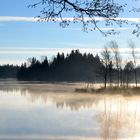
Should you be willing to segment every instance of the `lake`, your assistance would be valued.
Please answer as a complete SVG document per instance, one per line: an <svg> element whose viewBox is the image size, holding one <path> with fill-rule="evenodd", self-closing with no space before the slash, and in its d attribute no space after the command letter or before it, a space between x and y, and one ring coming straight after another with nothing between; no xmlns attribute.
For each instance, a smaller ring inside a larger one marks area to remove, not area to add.
<svg viewBox="0 0 140 140"><path fill-rule="evenodd" d="M83 83L53 83L48 84L37 82L23 82L13 81L0 81L0 140L32 140L36 139L43 140L128 140L140 140L140 97L135 95L134 96L108 95L95 94L83 93L75 93L74 90L77 87L81 87L86 85Z"/></svg>

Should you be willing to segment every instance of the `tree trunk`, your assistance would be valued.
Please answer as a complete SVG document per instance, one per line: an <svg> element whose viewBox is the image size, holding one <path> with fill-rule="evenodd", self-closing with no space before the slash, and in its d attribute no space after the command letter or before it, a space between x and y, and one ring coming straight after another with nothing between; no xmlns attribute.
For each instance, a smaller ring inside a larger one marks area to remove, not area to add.
<svg viewBox="0 0 140 140"><path fill-rule="evenodd" d="M107 77L105 75L104 87L105 89L106 87Z"/></svg>
<svg viewBox="0 0 140 140"><path fill-rule="evenodd" d="M123 85L123 78L122 69L120 67L120 82L121 86L120 84L121 88Z"/></svg>
<svg viewBox="0 0 140 140"><path fill-rule="evenodd" d="M134 71L135 71L135 82L137 88L137 74L136 67Z"/></svg>
<svg viewBox="0 0 140 140"><path fill-rule="evenodd" d="M119 88L119 80L120 74L119 69L118 67L118 72L117 77L118 75L117 79L117 81L118 79L117 84Z"/></svg>
<svg viewBox="0 0 140 140"><path fill-rule="evenodd" d="M104 88L106 88L107 82L107 71L106 69L104 80Z"/></svg>

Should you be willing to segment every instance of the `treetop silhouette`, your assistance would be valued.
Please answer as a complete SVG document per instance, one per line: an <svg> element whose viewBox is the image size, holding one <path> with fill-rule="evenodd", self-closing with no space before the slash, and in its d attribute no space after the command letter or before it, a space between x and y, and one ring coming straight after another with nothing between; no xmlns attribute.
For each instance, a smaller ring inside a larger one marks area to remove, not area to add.
<svg viewBox="0 0 140 140"><path fill-rule="evenodd" d="M91 30L91 31L95 30L99 30L102 34L106 35L111 34L115 34L119 32L114 28L118 27L122 27L123 23L128 23L127 19L121 19L119 15L125 11L126 11L127 2L123 4L113 0L80 0L36 0L38 1L33 3L28 6L34 8L38 7L40 8L40 12L39 17L38 15L39 21L54 21L54 22L58 21L60 22L60 26L64 27L68 26L71 22L76 23L82 23L83 30L86 31ZM133 34L135 34L139 37L140 31L140 27L139 23L134 24L136 25L136 29L133 30ZM131 9L127 9L127 12L140 12L139 8L134 7ZM105 26L113 27L113 28L107 31L102 31L101 27L107 27ZM100 24L102 21L102 26Z"/></svg>

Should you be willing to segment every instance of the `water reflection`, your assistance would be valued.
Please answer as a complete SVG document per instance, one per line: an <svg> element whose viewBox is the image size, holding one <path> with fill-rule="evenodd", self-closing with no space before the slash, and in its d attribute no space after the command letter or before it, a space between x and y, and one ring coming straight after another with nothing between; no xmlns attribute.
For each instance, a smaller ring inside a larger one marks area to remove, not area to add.
<svg viewBox="0 0 140 140"><path fill-rule="evenodd" d="M115 99L109 98L104 98L104 107L103 112L99 113L97 117L98 117L98 120L101 124L101 137L105 140L111 139L112 138L117 139L121 137L126 138L131 137L129 138L134 138L139 136L140 127L139 126L140 115L138 111L138 107L139 101L134 98L132 99L128 98L119 97Z"/></svg>
<svg viewBox="0 0 140 140"><path fill-rule="evenodd" d="M63 85L55 84L38 84L32 85L34 84L19 85L15 84L17 85L3 86L0 89L0 90L5 92L8 93L13 93L20 92L21 95L26 98L27 96L29 100L29 101L33 103L38 101L39 100L40 100L47 105L47 102L51 102L57 106L55 107L61 108L65 107L69 108L74 111L77 111L82 108L90 108L95 105L98 104L99 98L100 97L101 99L101 96L98 96L98 97L91 94L85 93L87 94L79 93L75 93L74 90L76 86L77 85L72 84L72 85L67 84Z"/></svg>
<svg viewBox="0 0 140 140"><path fill-rule="evenodd" d="M26 100L25 104L30 103L33 105L33 108L28 112L22 111L28 116L22 116L19 120L18 124L19 134L24 132L24 134L32 135L37 132L38 136L43 136L47 137L49 136L57 138L63 138L84 139L90 138L94 140L95 139L111 140L112 139L116 140L121 138L122 139L131 139L135 140L140 138L140 96L130 96L126 97L118 95L112 95L114 96L106 95L99 95L76 93L73 92L76 85L72 84L62 84L64 85L56 84L19 84L15 84L4 85L0 85L0 89L1 97L3 95L12 98L16 96L20 97L21 101ZM0 134L7 134L11 133L7 126L5 129L5 132L0 124ZM27 120L29 124L24 126L20 121ZM36 113L41 116L35 117ZM35 128L36 124L38 124L38 128ZM13 131L14 126L10 127ZM15 129L14 135L18 129ZM13 99L16 103L18 101ZM0 99L2 102L2 97Z"/></svg>

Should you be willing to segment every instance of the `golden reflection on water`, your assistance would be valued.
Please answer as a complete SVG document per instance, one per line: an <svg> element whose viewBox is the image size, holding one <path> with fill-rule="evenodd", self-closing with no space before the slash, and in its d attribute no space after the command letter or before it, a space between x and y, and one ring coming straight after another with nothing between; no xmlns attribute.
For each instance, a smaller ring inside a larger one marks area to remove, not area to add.
<svg viewBox="0 0 140 140"><path fill-rule="evenodd" d="M34 102L40 98L44 102L46 103L50 101L55 103L58 108L61 107L61 108L66 107L70 108L73 111L77 111L81 109L82 108L92 108L96 110L98 109L99 114L96 114L99 122L100 124L100 131L101 137L103 140L116 139L116 140L120 138L121 137L130 137L134 140L135 140L136 135L137 137L139 136L140 128L139 129L140 123L140 113L138 112L140 108L139 97L133 97L113 96L106 96L102 97L101 95L97 95L97 96L89 94L83 95L85 94L79 94L75 95L71 93L66 95L64 94L56 95L58 94L53 94L53 96L50 92L50 94L30 94L31 96L31 101Z"/></svg>
<svg viewBox="0 0 140 140"><path fill-rule="evenodd" d="M21 96L27 99L28 99L29 102L34 103L38 102L42 103L46 105L46 109L49 106L54 105L58 108L64 109L69 109L70 111L77 112L81 110L92 109L93 113L93 117L92 121L97 123L99 127L99 136L95 136L98 138L96 139L111 140L128 139L136 140L140 138L140 111L139 113L140 107L140 98L139 96L135 96L107 95L96 95L85 93L86 94L80 93L74 93L73 90L75 86L71 85L72 86L64 85L52 85L54 84L46 85L24 85L20 85L10 86L6 87L6 86L1 87L0 91L2 91L8 93L20 93ZM93 140L96 138L92 138Z"/></svg>
<svg viewBox="0 0 140 140"><path fill-rule="evenodd" d="M138 137L139 135L140 127L139 129L140 121L139 123L140 118L140 114L138 111L139 107L139 101L138 99L131 97L130 98L122 97L115 97L115 99L112 97L107 98L105 97L102 103L104 110L103 108L103 112L99 113L97 117L101 124L101 135L102 139L107 140L113 138L117 140L118 139L121 137L127 138L128 137L135 139L135 137ZM132 98L134 99L132 100L131 98Z"/></svg>

